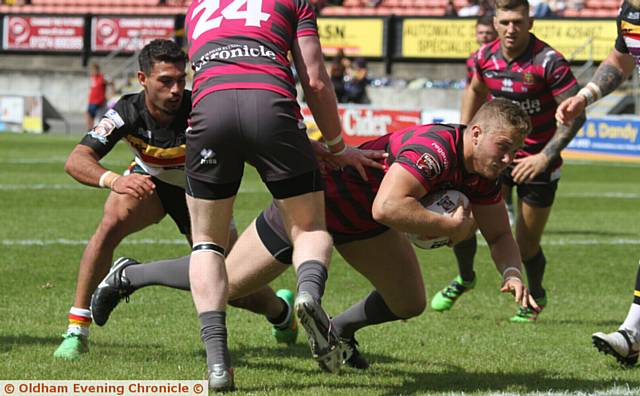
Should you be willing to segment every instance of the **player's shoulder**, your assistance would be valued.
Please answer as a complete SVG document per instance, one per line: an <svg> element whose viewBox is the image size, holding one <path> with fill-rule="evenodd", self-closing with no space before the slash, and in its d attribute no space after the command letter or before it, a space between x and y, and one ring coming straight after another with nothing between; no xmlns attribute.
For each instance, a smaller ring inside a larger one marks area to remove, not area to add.
<svg viewBox="0 0 640 396"><path fill-rule="evenodd" d="M544 41L532 35L533 41L533 51L534 63L541 64L542 66L546 66L550 64L555 64L559 62L566 62L566 60L561 52L557 50Z"/></svg>
<svg viewBox="0 0 640 396"><path fill-rule="evenodd" d="M476 51L476 58L480 61L484 61L488 60L497 53L500 49L500 39L495 40L484 44Z"/></svg>
<svg viewBox="0 0 640 396"><path fill-rule="evenodd" d="M121 96L114 106L107 114L117 115L125 124L133 124L136 120L140 118L140 115L144 109L144 90L136 93L128 93Z"/></svg>

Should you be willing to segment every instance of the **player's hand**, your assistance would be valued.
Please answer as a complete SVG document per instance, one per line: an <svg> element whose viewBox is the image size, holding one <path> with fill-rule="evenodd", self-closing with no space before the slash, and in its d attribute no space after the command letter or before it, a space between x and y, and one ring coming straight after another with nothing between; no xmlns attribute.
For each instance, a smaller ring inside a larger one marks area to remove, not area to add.
<svg viewBox="0 0 640 396"><path fill-rule="evenodd" d="M502 286L500 291L504 293L510 293L514 296L515 302L523 307L530 307L535 310L540 310L534 299L530 294L527 288L518 277L510 276L512 277L507 277Z"/></svg>
<svg viewBox="0 0 640 396"><path fill-rule="evenodd" d="M515 165L511 173L513 180L516 184L526 183L531 181L548 167L549 161L548 157L543 153L539 153L528 157L519 158L514 160Z"/></svg>
<svg viewBox="0 0 640 396"><path fill-rule="evenodd" d="M384 169L384 165L381 163L374 160L375 159L387 158L387 154L383 151L371 150L361 150L347 145L346 151L340 155L332 155L333 159L337 164L340 169L347 166L353 166L358 172L363 180L367 180L365 166L377 169Z"/></svg>
<svg viewBox="0 0 640 396"><path fill-rule="evenodd" d="M119 177L112 182L111 189L113 191L120 194L127 194L139 200L142 200L154 194L155 189L155 185L151 180L151 176L132 173L131 174Z"/></svg>
<svg viewBox="0 0 640 396"><path fill-rule="evenodd" d="M460 200L459 205L451 216L454 223L454 227L453 232L449 235L450 239L449 245L452 246L469 238L475 230L475 221L471 213L471 205L464 206Z"/></svg>
<svg viewBox="0 0 640 396"><path fill-rule="evenodd" d="M557 108L555 116L556 120L560 123L564 125L568 125L585 110L587 103L586 98L582 95L575 95L563 101Z"/></svg>

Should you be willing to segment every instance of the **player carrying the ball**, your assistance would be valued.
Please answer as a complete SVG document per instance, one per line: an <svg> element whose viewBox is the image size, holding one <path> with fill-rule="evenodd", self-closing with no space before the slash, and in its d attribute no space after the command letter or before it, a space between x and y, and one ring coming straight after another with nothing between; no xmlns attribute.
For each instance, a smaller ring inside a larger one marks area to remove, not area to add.
<svg viewBox="0 0 640 396"><path fill-rule="evenodd" d="M468 125L431 124L412 127L380 137L360 146L361 150L384 150L388 155L382 160L385 170L366 167L367 181L363 179L353 167L328 171L324 175L327 228L337 249L347 262L370 281L374 289L361 300L332 319L328 330L340 338L341 358L350 366L366 370L368 363L356 348L355 332L366 326L414 317L424 312L426 301L423 278L417 257L405 233L436 236L449 236L452 245L467 238L478 226L487 241L497 270L503 276L500 291L513 293L516 302L523 307L538 308L521 279L520 252L511 232L506 209L497 180L499 174L510 164L531 128L530 118L520 107L508 100L498 99L483 105ZM246 295L274 279L291 265L292 245L288 238L277 206L272 204L243 232L226 261L230 287L229 298L234 299ZM117 280L105 279L92 300L92 310L106 315L103 322L120 299L131 294L139 286L119 274ZM439 215L424 208L419 201L428 195L444 189L455 189L464 193L472 204L466 208L461 206L450 216ZM286 309L277 298L263 301L263 309L274 315L280 310L286 315ZM319 161L332 160L328 152ZM138 267L150 265L131 265L126 272Z"/></svg>

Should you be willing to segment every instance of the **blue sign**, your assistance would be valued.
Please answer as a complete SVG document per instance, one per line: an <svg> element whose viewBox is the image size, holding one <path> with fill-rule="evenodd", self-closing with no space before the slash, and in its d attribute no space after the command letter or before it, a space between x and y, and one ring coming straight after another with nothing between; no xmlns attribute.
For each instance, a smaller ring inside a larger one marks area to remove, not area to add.
<svg viewBox="0 0 640 396"><path fill-rule="evenodd" d="M582 128L567 147L567 150L576 153L582 152L586 154L599 154L608 159L614 158L618 156L625 159L636 159L640 161L640 118L632 117L608 116L610 117L596 118L588 119Z"/></svg>

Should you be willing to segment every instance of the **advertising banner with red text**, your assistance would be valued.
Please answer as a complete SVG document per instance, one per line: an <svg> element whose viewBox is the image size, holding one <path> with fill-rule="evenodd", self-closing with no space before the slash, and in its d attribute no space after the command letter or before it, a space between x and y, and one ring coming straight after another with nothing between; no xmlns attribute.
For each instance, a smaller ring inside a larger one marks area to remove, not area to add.
<svg viewBox="0 0 640 396"><path fill-rule="evenodd" d="M368 106L350 105L339 105L338 109L342 122L342 126L345 142L351 145L356 146L366 141L371 140L391 132L421 123L421 111L395 110L379 109ZM302 112L309 136L316 139L321 136L317 126L309 108L305 106L302 108Z"/></svg>
<svg viewBox="0 0 640 396"><path fill-rule="evenodd" d="M128 52L134 52L141 49L148 43L154 39L170 39L174 36L175 30L174 18L131 18L109 17L93 17L91 25L91 47L92 51L107 51L120 50Z"/></svg>
<svg viewBox="0 0 640 396"><path fill-rule="evenodd" d="M5 50L48 51L81 51L83 47L84 21L82 17L61 17L39 16L24 16L10 15L4 17L3 26L3 39L2 48Z"/></svg>

